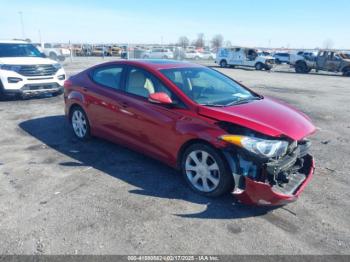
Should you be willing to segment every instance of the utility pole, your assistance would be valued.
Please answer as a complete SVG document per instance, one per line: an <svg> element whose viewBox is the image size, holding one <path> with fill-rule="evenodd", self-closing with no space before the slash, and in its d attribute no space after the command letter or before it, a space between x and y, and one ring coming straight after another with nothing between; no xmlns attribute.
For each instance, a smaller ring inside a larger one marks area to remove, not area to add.
<svg viewBox="0 0 350 262"><path fill-rule="evenodd" d="M22 39L25 39L26 38L25 33L24 27L23 16L23 12L21 11L19 11L20 21L21 27Z"/></svg>

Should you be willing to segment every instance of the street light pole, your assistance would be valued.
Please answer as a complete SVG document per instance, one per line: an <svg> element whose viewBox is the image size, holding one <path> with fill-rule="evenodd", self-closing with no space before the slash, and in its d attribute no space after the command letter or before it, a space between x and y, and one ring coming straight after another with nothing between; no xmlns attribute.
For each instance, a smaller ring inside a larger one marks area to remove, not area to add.
<svg viewBox="0 0 350 262"><path fill-rule="evenodd" d="M25 39L24 23L23 20L23 12L21 11L19 11L20 21L21 26L22 38Z"/></svg>

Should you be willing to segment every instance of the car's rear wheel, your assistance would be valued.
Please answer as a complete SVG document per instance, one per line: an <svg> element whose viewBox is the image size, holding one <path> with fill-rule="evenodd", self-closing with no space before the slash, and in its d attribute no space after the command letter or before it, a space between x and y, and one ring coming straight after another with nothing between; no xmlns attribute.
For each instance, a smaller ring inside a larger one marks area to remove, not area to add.
<svg viewBox="0 0 350 262"><path fill-rule="evenodd" d="M259 63L256 64L255 67L256 70L261 70L265 67L264 66L263 64L259 62Z"/></svg>
<svg viewBox="0 0 350 262"><path fill-rule="evenodd" d="M86 114L83 109L79 106L75 106L71 111L70 116L70 122L74 133L76 137L82 140L86 140L90 138L90 125Z"/></svg>
<svg viewBox="0 0 350 262"><path fill-rule="evenodd" d="M228 66L227 61L225 60L221 60L220 63L220 67L225 68Z"/></svg>
<svg viewBox="0 0 350 262"><path fill-rule="evenodd" d="M345 69L344 68L343 75L344 76L350 77L350 67Z"/></svg>
<svg viewBox="0 0 350 262"><path fill-rule="evenodd" d="M205 196L218 197L233 190L234 184L233 177L227 164L223 158L216 149L206 144L198 144L194 144L188 147L183 154L181 166L182 168L182 172L187 182L194 191Z"/></svg>

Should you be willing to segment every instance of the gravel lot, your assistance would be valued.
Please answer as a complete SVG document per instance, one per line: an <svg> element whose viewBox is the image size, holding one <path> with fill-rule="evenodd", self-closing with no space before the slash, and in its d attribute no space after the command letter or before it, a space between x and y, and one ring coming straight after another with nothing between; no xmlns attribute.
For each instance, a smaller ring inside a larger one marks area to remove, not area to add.
<svg viewBox="0 0 350 262"><path fill-rule="evenodd" d="M84 144L74 139L63 116L64 105L62 96L0 102L1 129L0 144L0 254L254 254L350 254L350 192L349 188L350 124L350 78L334 75L318 74L300 75L283 66L270 73L244 69L219 69L223 72L264 95L274 96L299 108L310 116L318 128L318 132L312 138L317 167L314 179L298 201L282 208L272 209L245 206L236 202L233 195L214 200L199 196L189 190L179 173L156 161L122 147L97 139ZM69 75L94 64L102 62L102 58L81 58L64 64Z"/></svg>

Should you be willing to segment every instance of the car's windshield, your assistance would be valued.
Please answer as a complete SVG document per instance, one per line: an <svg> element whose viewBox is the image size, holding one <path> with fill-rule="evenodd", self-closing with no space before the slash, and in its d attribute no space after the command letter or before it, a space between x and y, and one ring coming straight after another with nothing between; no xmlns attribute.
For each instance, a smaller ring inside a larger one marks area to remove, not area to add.
<svg viewBox="0 0 350 262"><path fill-rule="evenodd" d="M162 73L179 88L192 100L201 105L214 106L227 106L256 99L260 99L260 97L244 88L236 82L214 70L207 68L177 68L173 69L169 69L161 70Z"/></svg>
<svg viewBox="0 0 350 262"><path fill-rule="evenodd" d="M5 43L0 43L0 57L42 57L41 53L34 45L30 44L20 43L21 44Z"/></svg>

